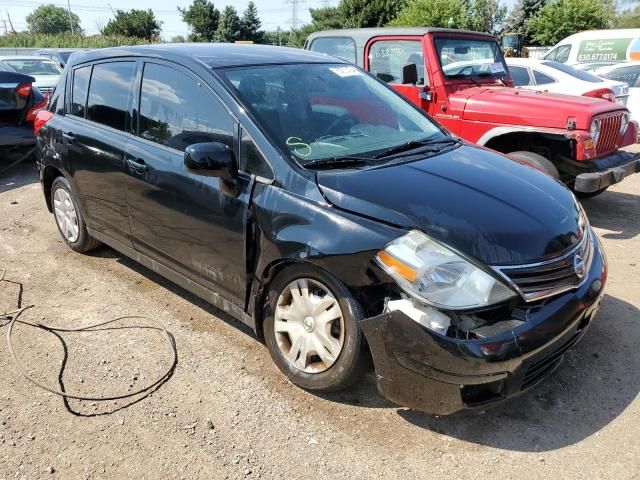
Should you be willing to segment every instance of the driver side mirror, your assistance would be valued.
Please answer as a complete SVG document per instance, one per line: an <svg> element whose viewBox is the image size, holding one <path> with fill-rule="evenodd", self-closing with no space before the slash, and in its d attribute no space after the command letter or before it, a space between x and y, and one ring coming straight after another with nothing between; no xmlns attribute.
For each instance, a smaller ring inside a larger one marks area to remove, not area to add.
<svg viewBox="0 0 640 480"><path fill-rule="evenodd" d="M415 85L418 81L418 74L417 67L415 63L411 63L403 66L401 73L401 84L410 84Z"/></svg>
<svg viewBox="0 0 640 480"><path fill-rule="evenodd" d="M201 171L203 175L218 177L226 176L226 174L230 173L234 165L234 156L233 151L228 145L219 142L194 143L186 148L184 154L184 164L188 169L193 170Z"/></svg>

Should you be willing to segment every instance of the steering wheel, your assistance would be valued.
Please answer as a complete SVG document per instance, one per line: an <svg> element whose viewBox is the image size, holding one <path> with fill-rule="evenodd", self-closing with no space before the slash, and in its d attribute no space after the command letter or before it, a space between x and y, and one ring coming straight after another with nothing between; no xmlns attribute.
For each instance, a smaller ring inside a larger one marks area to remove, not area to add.
<svg viewBox="0 0 640 480"><path fill-rule="evenodd" d="M357 124L357 120L355 120L353 116L349 115L341 115L330 123L327 128L323 130L323 132L318 136L321 137L326 136L334 132L334 131L338 126L342 126L344 124L345 129L347 130L353 126Z"/></svg>
<svg viewBox="0 0 640 480"><path fill-rule="evenodd" d="M460 72L460 74L468 76L473 75L474 71L474 68L471 66L466 66L468 67L464 67Z"/></svg>

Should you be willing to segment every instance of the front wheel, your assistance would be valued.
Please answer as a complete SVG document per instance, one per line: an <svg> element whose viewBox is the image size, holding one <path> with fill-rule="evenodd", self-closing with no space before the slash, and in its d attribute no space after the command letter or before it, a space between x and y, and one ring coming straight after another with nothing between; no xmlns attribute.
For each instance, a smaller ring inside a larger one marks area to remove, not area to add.
<svg viewBox="0 0 640 480"><path fill-rule="evenodd" d="M265 341L272 358L280 370L295 384L306 389L324 392L340 390L352 384L362 375L367 366L364 337L357 323L362 316L361 309L346 287L325 272L305 265L296 265L283 270L271 283L265 307L264 330Z"/></svg>
<svg viewBox="0 0 640 480"><path fill-rule="evenodd" d="M551 176L556 179L560 177L559 173L555 165L548 159L536 153L527 151L517 151L506 154L509 157L533 167Z"/></svg>

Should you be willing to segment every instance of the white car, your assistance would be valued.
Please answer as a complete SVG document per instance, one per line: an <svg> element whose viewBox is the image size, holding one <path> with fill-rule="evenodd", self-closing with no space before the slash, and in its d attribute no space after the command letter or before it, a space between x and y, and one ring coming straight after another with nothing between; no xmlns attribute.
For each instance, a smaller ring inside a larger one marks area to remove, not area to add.
<svg viewBox="0 0 640 480"><path fill-rule="evenodd" d="M58 64L47 58L40 56L0 56L0 62L15 71L22 74L28 75L35 78L35 86L44 94L51 94L55 88L62 71Z"/></svg>
<svg viewBox="0 0 640 480"><path fill-rule="evenodd" d="M623 82L604 79L592 74L555 61L520 58L507 58L506 61L515 86L540 91L598 98L610 101L616 101L626 105L628 94L628 86Z"/></svg>
<svg viewBox="0 0 640 480"><path fill-rule="evenodd" d="M632 120L640 121L640 61L633 61L631 62L619 63L598 69L594 73L603 78L610 80L621 81L628 85L629 94L626 105L629 111Z"/></svg>

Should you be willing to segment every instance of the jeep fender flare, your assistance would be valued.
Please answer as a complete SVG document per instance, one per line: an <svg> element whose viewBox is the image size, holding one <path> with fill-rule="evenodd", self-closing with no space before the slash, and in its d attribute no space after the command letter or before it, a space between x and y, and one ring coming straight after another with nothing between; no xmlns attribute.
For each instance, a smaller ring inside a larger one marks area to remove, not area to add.
<svg viewBox="0 0 640 480"><path fill-rule="evenodd" d="M542 127L530 126L499 126L491 129L484 133L475 143L479 145L484 146L493 139L507 134L520 133L537 133L560 136L567 138L572 138L571 132L564 129Z"/></svg>

